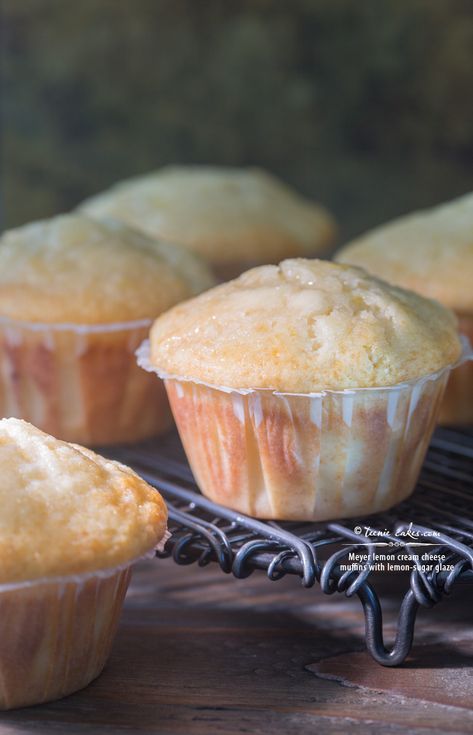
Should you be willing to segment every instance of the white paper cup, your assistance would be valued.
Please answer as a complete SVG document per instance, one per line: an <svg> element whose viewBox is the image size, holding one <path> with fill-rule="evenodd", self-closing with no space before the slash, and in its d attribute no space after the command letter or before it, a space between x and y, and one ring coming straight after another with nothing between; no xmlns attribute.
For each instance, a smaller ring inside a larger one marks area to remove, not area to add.
<svg viewBox="0 0 473 735"><path fill-rule="evenodd" d="M462 360L431 375L390 387L318 392L311 394L288 394L267 390L241 390L212 386L156 371L149 363L149 345L145 342L138 352L138 362L145 369L154 371L164 379L174 417L188 458L199 488L210 499L246 514L262 518L318 521L368 514L386 510L410 495L414 488L437 418L445 387L452 368L471 357L471 348L466 347Z"/></svg>
<svg viewBox="0 0 473 735"><path fill-rule="evenodd" d="M93 574L0 585L0 709L10 709L49 701L63 697L84 687L100 674L107 660L116 629L131 573L130 566Z"/></svg>
<svg viewBox="0 0 473 735"><path fill-rule="evenodd" d="M137 367L134 352L149 331L151 319L103 325L50 324L16 321L0 316L0 416L22 418L58 438L87 445L108 444L137 441L165 431L173 423L163 384L155 380Z"/></svg>
<svg viewBox="0 0 473 735"><path fill-rule="evenodd" d="M0 711L47 702L64 697L86 686L100 675L107 661L119 621L123 603L131 577L132 567L139 560L154 557L156 551L162 551L171 534L166 530L158 544L138 559L133 559L112 568L79 574L0 584Z"/></svg>

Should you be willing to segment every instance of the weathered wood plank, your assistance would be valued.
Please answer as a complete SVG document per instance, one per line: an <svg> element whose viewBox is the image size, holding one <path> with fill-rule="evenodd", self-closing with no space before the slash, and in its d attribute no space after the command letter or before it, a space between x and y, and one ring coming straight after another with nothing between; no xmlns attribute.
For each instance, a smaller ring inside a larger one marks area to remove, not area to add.
<svg viewBox="0 0 473 735"><path fill-rule="evenodd" d="M473 679L470 666L473 649L471 618L473 591L466 590L438 608L422 614L418 630L419 645L406 669L382 669L363 653L363 619L358 601L324 596L317 590L304 590L293 577L272 584L261 573L241 582L223 574L215 566L178 568L169 560L147 562L137 570L109 665L102 676L88 688L59 702L0 715L0 734L47 733L89 734L118 732L202 735L260 734L352 733L473 733ZM400 595L393 578L385 582L387 623L393 622Z"/></svg>

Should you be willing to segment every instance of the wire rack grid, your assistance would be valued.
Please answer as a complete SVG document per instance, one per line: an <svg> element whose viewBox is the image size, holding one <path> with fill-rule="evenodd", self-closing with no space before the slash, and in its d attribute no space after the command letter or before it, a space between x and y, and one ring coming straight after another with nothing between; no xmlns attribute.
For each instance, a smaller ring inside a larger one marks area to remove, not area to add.
<svg viewBox="0 0 473 735"><path fill-rule="evenodd" d="M218 563L222 571L243 579L256 570L264 570L269 579L275 581L288 574L300 576L304 588L318 584L324 593L359 597L364 612L366 645L373 658L384 666L396 666L403 662L411 649L418 608L435 606L458 584L473 584L473 431L438 429L434 436L414 495L390 511L370 517L329 523L266 522L247 517L210 501L199 493L176 433L159 441L115 449L105 453L131 466L145 479L162 493L168 503L171 536L162 555L171 556L178 565ZM408 567L405 592L401 602L395 639L390 649L384 643L382 606L375 587L380 555L386 552L399 563L399 570ZM347 562L360 553L363 561L357 564ZM443 556L441 566L434 561Z"/></svg>

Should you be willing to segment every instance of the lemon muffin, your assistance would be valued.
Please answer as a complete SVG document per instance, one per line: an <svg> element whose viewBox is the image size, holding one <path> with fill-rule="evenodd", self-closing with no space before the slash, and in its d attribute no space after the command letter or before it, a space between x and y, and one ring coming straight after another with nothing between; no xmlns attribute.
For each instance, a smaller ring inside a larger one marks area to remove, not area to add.
<svg viewBox="0 0 473 735"><path fill-rule="evenodd" d="M334 240L335 227L333 218L323 207L305 199L273 176L262 170L253 168L245 169L202 166L173 166L161 169L154 173L125 181L83 203L81 209L92 216L113 216L141 229L149 235L180 243L202 255L211 263L218 276L224 279L237 275L248 267L266 263L276 263L284 257L319 255L328 252Z"/></svg>
<svg viewBox="0 0 473 735"><path fill-rule="evenodd" d="M154 241L120 223L93 220L81 214L70 214L27 225L5 233L0 240L0 415L24 418L57 437L87 444L103 444L138 440L167 429L171 419L164 389L135 366L134 351L146 334L152 319L176 303L210 286L214 280L207 266L186 249Z"/></svg>
<svg viewBox="0 0 473 735"><path fill-rule="evenodd" d="M268 518L320 520L385 510L408 495L414 486L433 427L449 370L460 358L462 350L454 314L438 303L380 281L359 269L318 260L292 259L275 266L260 267L170 310L154 321L149 344L144 344L138 356L142 366L165 378L166 389L181 437L200 489L211 498L247 514Z"/></svg>
<svg viewBox="0 0 473 735"><path fill-rule="evenodd" d="M459 319L460 331L473 341L473 193L454 201L429 210L408 215L382 226L355 240L340 251L337 256L338 261L362 266L374 274L404 288L409 288L427 297L434 298L455 311ZM441 420L445 423L473 423L473 363L469 362L459 368L451 375L441 412Z"/></svg>
<svg viewBox="0 0 473 735"><path fill-rule="evenodd" d="M57 699L83 687L100 674L108 656L128 584L132 562L161 545L166 537L167 510L161 496L128 468L103 458L84 448L57 440L25 422L15 419L2 419L0 423L0 501L2 510L0 519L0 708L7 709Z"/></svg>

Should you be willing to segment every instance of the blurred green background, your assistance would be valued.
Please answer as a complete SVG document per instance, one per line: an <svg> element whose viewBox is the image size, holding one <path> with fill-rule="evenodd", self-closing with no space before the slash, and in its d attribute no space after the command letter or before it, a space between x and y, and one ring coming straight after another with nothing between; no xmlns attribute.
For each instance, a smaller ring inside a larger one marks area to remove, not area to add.
<svg viewBox="0 0 473 735"><path fill-rule="evenodd" d="M4 226L8 227L67 209L119 179L171 162L257 164L266 167L303 191L329 205L342 224L342 239L404 211L436 203L473 189L473 2L464 0L138 0L2 0L2 179Z"/></svg>

